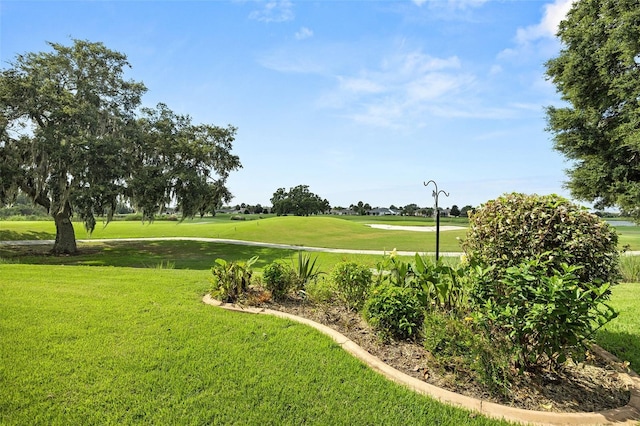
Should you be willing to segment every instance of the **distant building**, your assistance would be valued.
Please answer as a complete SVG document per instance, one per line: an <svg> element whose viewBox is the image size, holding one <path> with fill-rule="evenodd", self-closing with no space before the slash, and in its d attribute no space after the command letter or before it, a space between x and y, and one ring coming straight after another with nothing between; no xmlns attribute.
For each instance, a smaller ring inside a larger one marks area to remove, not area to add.
<svg viewBox="0 0 640 426"><path fill-rule="evenodd" d="M380 216L384 216L399 215L400 213L396 211L392 210L388 208L375 208L370 210L369 210L365 213L368 215Z"/></svg>
<svg viewBox="0 0 640 426"><path fill-rule="evenodd" d="M336 208L332 209L331 209L329 213L333 215L357 215L357 212L353 211L354 210L343 208L334 209Z"/></svg>

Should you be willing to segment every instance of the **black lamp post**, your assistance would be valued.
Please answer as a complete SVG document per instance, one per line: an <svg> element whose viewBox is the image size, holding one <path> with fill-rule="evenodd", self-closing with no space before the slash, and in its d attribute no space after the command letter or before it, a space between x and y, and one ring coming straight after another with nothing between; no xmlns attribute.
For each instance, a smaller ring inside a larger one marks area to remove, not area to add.
<svg viewBox="0 0 640 426"><path fill-rule="evenodd" d="M437 184L434 180L430 180L423 185L427 186L431 183L433 183L436 189L431 193L435 200L436 220L436 263L439 259L439 234L440 214L438 204L438 198L440 193L443 193L448 198L449 194L443 190L438 190Z"/></svg>

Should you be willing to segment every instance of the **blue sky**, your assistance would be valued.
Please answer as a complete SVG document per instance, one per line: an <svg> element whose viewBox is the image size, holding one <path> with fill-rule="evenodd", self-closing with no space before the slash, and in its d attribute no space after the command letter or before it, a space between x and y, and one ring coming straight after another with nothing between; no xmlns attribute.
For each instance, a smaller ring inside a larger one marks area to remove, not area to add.
<svg viewBox="0 0 640 426"><path fill-rule="evenodd" d="M553 85L544 78L544 62L558 54L560 45L553 35L572 0L526 1L513 0L275 1L1 1L0 6L0 60L4 69L18 53L49 50L46 41L70 44L72 38L103 42L108 47L126 54L131 65L127 77L144 82L148 90L142 101L147 107L163 102L178 113L190 115L195 122L239 127L233 151L245 166L228 181L235 203L268 205L275 190L304 184L335 206L347 206L362 201L374 206L433 205L432 189L422 184L433 179L450 197L440 196L439 206L477 205L508 192L564 195L565 169L570 166L554 149L546 125L544 107L561 103Z"/></svg>

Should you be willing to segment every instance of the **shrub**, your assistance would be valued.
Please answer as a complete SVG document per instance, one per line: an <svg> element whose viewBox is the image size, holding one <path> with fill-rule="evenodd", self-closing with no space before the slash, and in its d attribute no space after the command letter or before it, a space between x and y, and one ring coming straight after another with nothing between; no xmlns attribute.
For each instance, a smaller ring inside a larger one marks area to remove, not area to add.
<svg viewBox="0 0 640 426"><path fill-rule="evenodd" d="M423 324L423 344L426 350L435 355L454 356L467 356L471 354L474 342L477 336L466 321L450 313L442 312L438 310L425 313Z"/></svg>
<svg viewBox="0 0 640 426"><path fill-rule="evenodd" d="M131 214L128 214L123 217L123 220L128 221L143 221L143 217L142 213L135 213Z"/></svg>
<svg viewBox="0 0 640 426"><path fill-rule="evenodd" d="M599 280L613 283L618 280L618 270L619 254L617 248L618 239L615 231L609 224L582 208L557 195L538 196L513 193L502 196L483 205L471 215L469 222L469 230L462 246L469 261L485 265L495 265L494 277L498 278L508 268L540 256L545 256L549 262L550 270L561 269L561 264L576 265L582 267L575 271L581 283L587 283Z"/></svg>
<svg viewBox="0 0 640 426"><path fill-rule="evenodd" d="M496 284L490 274L481 271L476 274L476 285L471 293L475 306L479 308L477 315L489 328L492 335L506 335L515 351L517 365L521 371L547 367L555 368L569 357L582 358L586 351L586 345L599 328L617 316L614 310L606 304L609 294L609 285L597 281L593 283L580 283L577 273L581 267L562 264L560 269L552 268L553 273L549 274L551 260L538 258L524 262L517 266L507 268L501 280Z"/></svg>
<svg viewBox="0 0 640 426"><path fill-rule="evenodd" d="M212 276L211 281L213 285L212 295L220 299L224 302L232 303L238 301L247 291L251 282L252 272L251 267L257 260L259 256L255 256L245 262L229 262L220 258L216 259L212 271Z"/></svg>
<svg viewBox="0 0 640 426"><path fill-rule="evenodd" d="M452 313L435 310L426 312L422 329L423 345L434 357L439 365L447 369L466 368L470 369L469 373L473 375L490 389L505 396L509 394L513 377L511 373L512 345L501 336L489 333L471 316L460 317Z"/></svg>
<svg viewBox="0 0 640 426"><path fill-rule="evenodd" d="M497 335L486 332L479 331L474 341L473 352L474 356L471 365L472 370L477 374L479 381L487 386L492 392L496 392L504 397L509 397L512 391L511 387L515 377L512 366L513 347L509 343L508 339L503 335Z"/></svg>
<svg viewBox="0 0 640 426"><path fill-rule="evenodd" d="M366 267L353 262L339 262L334 268L331 274L331 279L339 296L347 305L350 308L358 311L362 309L370 289L372 282L372 272Z"/></svg>
<svg viewBox="0 0 640 426"><path fill-rule="evenodd" d="M333 282L325 277L321 277L321 279L316 279L311 281L306 285L305 290L305 297L309 300L316 303L322 303L329 302L333 299L336 294L336 291Z"/></svg>
<svg viewBox="0 0 640 426"><path fill-rule="evenodd" d="M444 311L462 308L466 302L467 272L468 264L464 263L456 267L446 265L440 260L434 263L416 253L413 262L405 262L401 260L393 252L378 264L378 275L377 284L379 285L385 282L396 286L413 288L417 291L417 295L424 308L430 308L434 307Z"/></svg>
<svg viewBox="0 0 640 426"><path fill-rule="evenodd" d="M382 285L374 288L366 302L364 308L364 317L371 325L381 333L383 338L387 338L392 337L402 339L411 338L417 336L423 321L424 315L423 307L417 297L416 291L412 288L389 285Z"/></svg>
<svg viewBox="0 0 640 426"><path fill-rule="evenodd" d="M295 284L295 278L290 268L278 262L273 262L264 268L262 277L265 288L270 291L274 299L279 300L288 294Z"/></svg>

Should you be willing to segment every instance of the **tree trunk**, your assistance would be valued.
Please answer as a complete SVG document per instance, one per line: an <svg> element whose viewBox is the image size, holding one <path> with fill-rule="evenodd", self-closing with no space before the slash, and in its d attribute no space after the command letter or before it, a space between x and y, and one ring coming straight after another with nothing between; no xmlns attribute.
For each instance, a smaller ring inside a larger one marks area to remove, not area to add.
<svg viewBox="0 0 640 426"><path fill-rule="evenodd" d="M56 237L52 252L54 255L72 254L76 254L77 252L75 233L71 219L71 207L67 204L62 211L54 213L52 215L54 219L56 227Z"/></svg>

